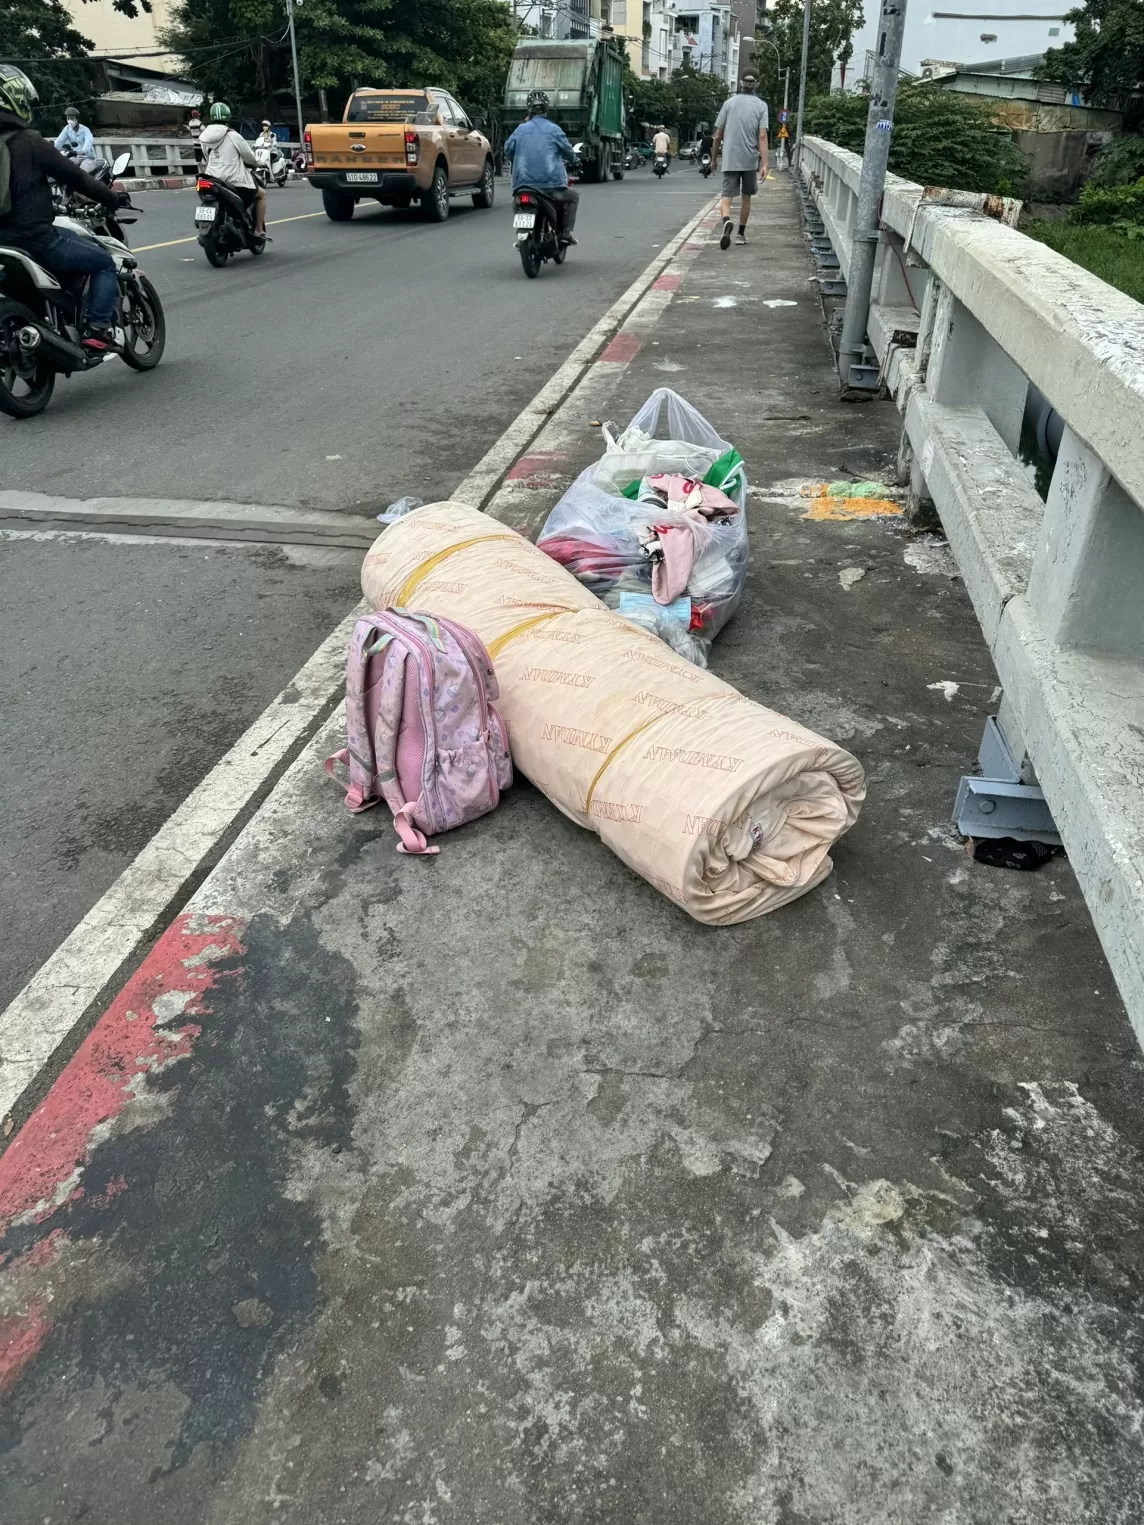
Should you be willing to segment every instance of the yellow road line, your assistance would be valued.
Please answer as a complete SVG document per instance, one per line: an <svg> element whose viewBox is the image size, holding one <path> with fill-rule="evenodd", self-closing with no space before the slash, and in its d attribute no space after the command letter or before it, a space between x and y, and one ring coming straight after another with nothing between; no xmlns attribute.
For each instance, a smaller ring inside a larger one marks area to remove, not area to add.
<svg viewBox="0 0 1144 1525"><path fill-rule="evenodd" d="M190 243L197 242L197 234L169 241L143 246L137 246L133 251L134 253L147 252ZM286 218L269 220L267 226L273 226L325 215L324 210L305 214L299 214Z"/></svg>

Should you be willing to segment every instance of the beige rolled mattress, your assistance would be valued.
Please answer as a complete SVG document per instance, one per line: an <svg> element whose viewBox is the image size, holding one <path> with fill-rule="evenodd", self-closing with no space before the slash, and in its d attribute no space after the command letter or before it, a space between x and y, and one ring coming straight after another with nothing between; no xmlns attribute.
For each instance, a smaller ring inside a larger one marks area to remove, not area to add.
<svg viewBox="0 0 1144 1525"><path fill-rule="evenodd" d="M363 592L374 607L398 606L456 619L478 633L493 657L515 765L569 818L594 831L630 868L702 923L735 924L774 910L818 884L831 871L830 847L856 820L865 790L863 769L851 754L797 723L743 696L721 679L680 659L664 642L613 614L568 572L508 527L465 505L446 501L417 510L389 526L366 555L362 573Z"/></svg>

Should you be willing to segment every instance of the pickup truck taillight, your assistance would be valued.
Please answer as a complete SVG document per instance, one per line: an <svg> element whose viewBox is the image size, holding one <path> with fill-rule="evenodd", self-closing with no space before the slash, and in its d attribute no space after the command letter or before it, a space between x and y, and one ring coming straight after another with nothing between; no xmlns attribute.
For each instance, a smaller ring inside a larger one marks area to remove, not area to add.
<svg viewBox="0 0 1144 1525"><path fill-rule="evenodd" d="M304 148L306 160L308 166L313 166L314 160L312 145L312 136L310 130L306 129L304 132Z"/></svg>
<svg viewBox="0 0 1144 1525"><path fill-rule="evenodd" d="M406 128L404 135L405 156L407 165L412 166L417 164L419 157L419 139L417 133L410 128Z"/></svg>

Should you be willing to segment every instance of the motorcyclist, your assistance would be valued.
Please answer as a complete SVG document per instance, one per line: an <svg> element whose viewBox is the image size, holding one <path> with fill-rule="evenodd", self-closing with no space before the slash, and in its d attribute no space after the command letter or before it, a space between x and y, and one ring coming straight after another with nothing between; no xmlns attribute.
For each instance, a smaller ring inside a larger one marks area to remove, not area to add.
<svg viewBox="0 0 1144 1525"><path fill-rule="evenodd" d="M578 161L573 147L560 127L548 119L549 97L543 90L534 90L527 97L527 118L514 131L505 143L504 151L512 166L512 189L531 188L542 192L557 205L560 219L558 238L563 245L575 245L577 241L573 234L579 199L578 192L568 184L567 166L575 167Z"/></svg>
<svg viewBox="0 0 1144 1525"><path fill-rule="evenodd" d="M701 163L704 156L711 158L713 163L713 146L714 142L712 130L705 124L701 133L699 150L697 157Z"/></svg>
<svg viewBox="0 0 1144 1525"><path fill-rule="evenodd" d="M95 157L93 136L89 128L81 124L78 108L69 105L65 112L65 125L55 139L55 146L57 150L81 162Z"/></svg>
<svg viewBox="0 0 1144 1525"><path fill-rule="evenodd" d="M229 106L222 102L215 102L210 108L210 125L202 131L200 142L206 155L205 172L236 193L253 216L253 230L256 236L265 236L266 193L255 181L252 171L258 167L258 161L250 144L228 125L232 115Z"/></svg>
<svg viewBox="0 0 1144 1525"><path fill-rule="evenodd" d="M279 148L279 141L268 120L262 120L259 134L254 141L254 149L268 149L275 150Z"/></svg>
<svg viewBox="0 0 1144 1525"><path fill-rule="evenodd" d="M653 138L653 153L658 157L662 156L666 161L666 171L670 172L671 155L670 151L671 141L665 126L661 123Z"/></svg>
<svg viewBox="0 0 1144 1525"><path fill-rule="evenodd" d="M33 84L18 67L0 63L0 243L21 250L46 269L58 275L84 274L90 277L81 347L94 355L114 348L110 330L116 309L118 288L115 264L107 250L97 242L53 225L55 212L49 177L114 211L129 204L130 197L98 182L29 126L39 97Z"/></svg>

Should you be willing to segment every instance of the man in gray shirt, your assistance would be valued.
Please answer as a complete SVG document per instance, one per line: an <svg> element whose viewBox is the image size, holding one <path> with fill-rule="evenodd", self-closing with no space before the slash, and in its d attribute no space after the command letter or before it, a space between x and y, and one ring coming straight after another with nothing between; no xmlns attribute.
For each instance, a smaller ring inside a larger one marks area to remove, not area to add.
<svg viewBox="0 0 1144 1525"><path fill-rule="evenodd" d="M768 171L768 107L754 94L757 81L755 75L747 74L741 79L740 93L725 101L718 115L713 144L717 155L722 147L722 191L721 210L723 225L720 247L725 250L729 247L734 226L731 214L731 202L737 194L740 199L737 244L746 244L745 229L750 214L751 198L757 191L760 166L765 181Z"/></svg>

